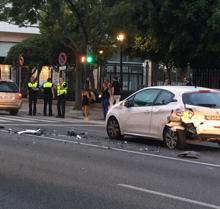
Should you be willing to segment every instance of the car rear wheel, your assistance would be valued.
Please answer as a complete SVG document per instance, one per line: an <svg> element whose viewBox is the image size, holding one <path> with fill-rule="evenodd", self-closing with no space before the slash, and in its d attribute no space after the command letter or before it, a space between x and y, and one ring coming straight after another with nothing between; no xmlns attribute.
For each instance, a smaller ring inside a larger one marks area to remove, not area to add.
<svg viewBox="0 0 220 209"><path fill-rule="evenodd" d="M184 149L186 145L186 139L185 132L184 130L180 130L172 131L171 128L167 127L164 131L164 142L166 146L170 149Z"/></svg>
<svg viewBox="0 0 220 209"><path fill-rule="evenodd" d="M8 113L11 113L9 114L14 116L17 115L18 111L19 110L12 110Z"/></svg>
<svg viewBox="0 0 220 209"><path fill-rule="evenodd" d="M108 119L107 126L107 133L110 139L123 139L123 136L121 135L120 126L116 118L115 117L111 117Z"/></svg>

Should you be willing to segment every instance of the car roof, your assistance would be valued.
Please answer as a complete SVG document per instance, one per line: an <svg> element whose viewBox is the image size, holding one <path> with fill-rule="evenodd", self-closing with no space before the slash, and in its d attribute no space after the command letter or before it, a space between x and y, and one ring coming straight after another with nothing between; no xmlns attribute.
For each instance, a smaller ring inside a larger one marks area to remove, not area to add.
<svg viewBox="0 0 220 209"><path fill-rule="evenodd" d="M153 89L157 88L166 90L170 91L174 93L181 94L187 92L189 92L201 90L211 90L216 91L213 89L208 88L193 86L151 86L153 87L148 87L145 89L155 88Z"/></svg>
<svg viewBox="0 0 220 209"><path fill-rule="evenodd" d="M0 80L0 82L5 82L3 83L7 82L10 83L15 83L13 81L9 80Z"/></svg>

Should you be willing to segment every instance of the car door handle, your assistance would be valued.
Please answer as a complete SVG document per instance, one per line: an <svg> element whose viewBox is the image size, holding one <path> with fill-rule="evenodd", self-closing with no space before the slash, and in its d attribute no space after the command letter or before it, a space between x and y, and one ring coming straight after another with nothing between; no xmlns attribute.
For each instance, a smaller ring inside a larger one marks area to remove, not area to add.
<svg viewBox="0 0 220 209"><path fill-rule="evenodd" d="M146 114L151 112L149 110L145 110L144 113Z"/></svg>

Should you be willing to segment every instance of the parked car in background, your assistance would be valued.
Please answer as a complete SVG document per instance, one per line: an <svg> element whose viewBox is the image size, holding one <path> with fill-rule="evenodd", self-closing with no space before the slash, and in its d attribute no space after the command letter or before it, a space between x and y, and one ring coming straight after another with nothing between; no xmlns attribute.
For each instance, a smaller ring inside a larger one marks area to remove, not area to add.
<svg viewBox="0 0 220 209"><path fill-rule="evenodd" d="M9 112L12 115L16 115L21 107L22 101L22 95L19 91L18 87L17 86L14 82L10 81L0 81L0 110L4 110Z"/></svg>
<svg viewBox="0 0 220 209"><path fill-rule="evenodd" d="M220 91L205 88L189 86L156 86L142 89L133 94L110 109L107 115L106 122L106 128L109 138L114 139L120 139L125 135L138 136L156 139L163 140L167 147L171 149L180 148L180 149L184 148L187 143L194 141L207 141L220 143Z"/></svg>

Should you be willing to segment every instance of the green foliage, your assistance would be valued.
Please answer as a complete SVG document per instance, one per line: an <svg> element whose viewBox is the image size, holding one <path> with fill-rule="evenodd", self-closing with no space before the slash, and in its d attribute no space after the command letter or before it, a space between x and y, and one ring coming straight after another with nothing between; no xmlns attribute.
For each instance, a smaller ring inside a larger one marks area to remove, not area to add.
<svg viewBox="0 0 220 209"><path fill-rule="evenodd" d="M149 58L166 64L171 63L178 67L185 67L189 62L193 68L209 67L208 68L220 67L219 58L219 54L220 50L219 46L220 40L216 37L220 37L220 9L219 0L190 0L172 1L174 0L156 1L151 0L147 1L142 0L138 1L140 6L138 12L137 21L138 19L137 25L141 33L136 37L135 48L140 50L139 51ZM154 38L153 41L149 40L153 33Z"/></svg>

